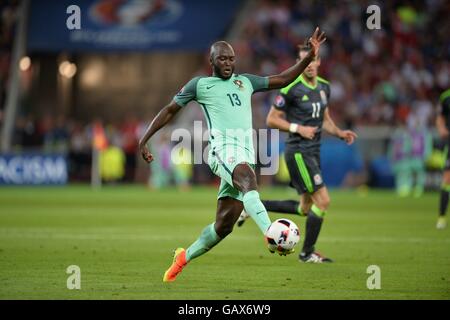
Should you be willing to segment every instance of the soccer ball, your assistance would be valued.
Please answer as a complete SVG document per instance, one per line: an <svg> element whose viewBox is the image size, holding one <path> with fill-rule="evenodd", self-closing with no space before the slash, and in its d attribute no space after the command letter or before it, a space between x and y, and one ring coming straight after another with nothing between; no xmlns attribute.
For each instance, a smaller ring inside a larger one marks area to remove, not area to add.
<svg viewBox="0 0 450 320"><path fill-rule="evenodd" d="M280 254L280 255L284 255L293 249L295 245L299 242L300 238L300 234L299 229L296 224L292 221L287 219L278 219L272 223L266 232L265 237L269 251L273 253L276 252Z"/></svg>

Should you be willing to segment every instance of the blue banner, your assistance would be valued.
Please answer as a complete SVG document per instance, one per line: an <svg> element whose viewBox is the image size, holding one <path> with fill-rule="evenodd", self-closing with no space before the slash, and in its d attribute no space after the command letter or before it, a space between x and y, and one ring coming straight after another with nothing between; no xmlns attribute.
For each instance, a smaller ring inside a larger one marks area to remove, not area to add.
<svg viewBox="0 0 450 320"><path fill-rule="evenodd" d="M364 171L364 161L356 143L349 146L342 141L332 138L326 138L322 140L321 155L321 167L324 181L328 187L340 187L348 174L353 173L358 174Z"/></svg>
<svg viewBox="0 0 450 320"><path fill-rule="evenodd" d="M138 51L161 50L180 50L203 51L213 42L221 39L225 34L226 29L230 26L239 6L240 0L214 1L206 0L59 0L32 0L31 5L28 28L28 51L37 51L53 52L62 51L82 52L97 51Z"/></svg>
<svg viewBox="0 0 450 320"><path fill-rule="evenodd" d="M7 155L0 155L0 185L62 185L67 183L68 177L67 162L65 156L61 155L24 154L18 155L9 154Z"/></svg>

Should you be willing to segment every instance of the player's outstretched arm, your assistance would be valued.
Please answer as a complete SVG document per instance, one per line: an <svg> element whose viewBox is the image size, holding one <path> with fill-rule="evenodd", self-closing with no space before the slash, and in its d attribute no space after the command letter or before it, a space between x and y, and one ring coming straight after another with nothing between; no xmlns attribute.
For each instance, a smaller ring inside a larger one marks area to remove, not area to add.
<svg viewBox="0 0 450 320"><path fill-rule="evenodd" d="M293 66L279 74L275 75L269 77L269 89L276 89L285 87L294 81L306 68L318 55L320 46L326 39L325 34L319 30L318 26L312 36L308 41L311 46L311 50L305 58L298 62Z"/></svg>
<svg viewBox="0 0 450 320"><path fill-rule="evenodd" d="M324 113L324 117L323 126L324 130L328 132L330 134L339 138L343 140L349 145L351 145L357 137L356 133L350 130L342 130L336 126L329 113L328 109L326 109Z"/></svg>
<svg viewBox="0 0 450 320"><path fill-rule="evenodd" d="M147 146L148 141L156 132L167 124L177 113L181 108L175 101L173 101L163 108L155 117L147 129L145 133L139 142L139 148L141 153L144 160L149 163L153 160L153 156L150 152Z"/></svg>
<svg viewBox="0 0 450 320"><path fill-rule="evenodd" d="M285 118L285 112L278 110L272 106L267 117L266 122L267 126L274 129L278 129L286 132L297 133L303 137L310 140L313 139L318 128L319 127L303 126L293 123L289 123Z"/></svg>

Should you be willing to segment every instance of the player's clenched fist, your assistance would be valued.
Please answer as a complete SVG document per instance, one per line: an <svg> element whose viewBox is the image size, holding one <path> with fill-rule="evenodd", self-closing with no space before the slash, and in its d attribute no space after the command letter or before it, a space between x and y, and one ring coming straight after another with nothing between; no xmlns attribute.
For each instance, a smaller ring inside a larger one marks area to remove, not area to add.
<svg viewBox="0 0 450 320"><path fill-rule="evenodd" d="M314 137L318 128L316 125L316 127L306 126L299 126L298 129L298 133L303 137L307 139L312 140Z"/></svg>

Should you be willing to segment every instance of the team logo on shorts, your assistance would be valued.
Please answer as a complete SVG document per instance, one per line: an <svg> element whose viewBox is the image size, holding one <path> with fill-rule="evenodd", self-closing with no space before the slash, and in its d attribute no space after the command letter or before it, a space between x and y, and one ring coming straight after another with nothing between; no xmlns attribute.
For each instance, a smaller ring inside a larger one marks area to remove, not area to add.
<svg viewBox="0 0 450 320"><path fill-rule="evenodd" d="M238 86L238 87L240 90L244 90L243 82L240 80L234 80L233 83Z"/></svg>
<svg viewBox="0 0 450 320"><path fill-rule="evenodd" d="M285 100L283 96L279 95L277 95L274 102L275 106L279 108L284 107L285 103Z"/></svg>
<svg viewBox="0 0 450 320"><path fill-rule="evenodd" d="M321 176L318 174L317 173L314 177L314 181L316 185L319 185L323 182Z"/></svg>
<svg viewBox="0 0 450 320"><path fill-rule="evenodd" d="M235 157L229 157L227 160L228 164L231 165L232 164L236 161Z"/></svg>
<svg viewBox="0 0 450 320"><path fill-rule="evenodd" d="M327 98L326 94L324 90L321 90L320 93L321 99L323 104L326 105L327 105Z"/></svg>

